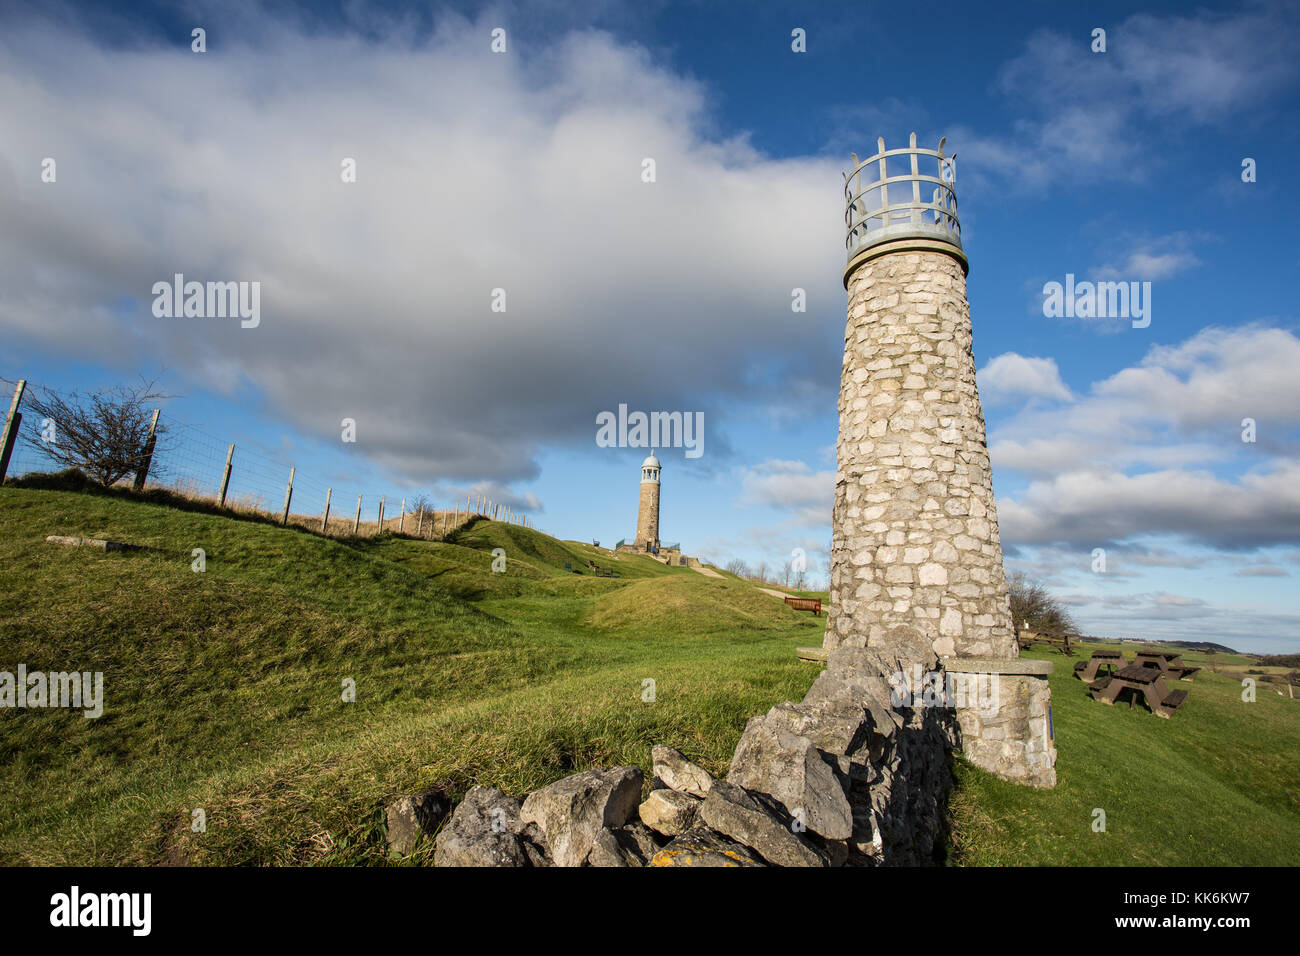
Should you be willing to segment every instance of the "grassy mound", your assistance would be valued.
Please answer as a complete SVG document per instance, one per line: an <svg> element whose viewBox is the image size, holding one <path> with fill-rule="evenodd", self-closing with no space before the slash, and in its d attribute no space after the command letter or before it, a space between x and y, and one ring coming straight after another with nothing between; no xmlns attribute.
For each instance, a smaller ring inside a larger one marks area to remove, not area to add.
<svg viewBox="0 0 1300 956"><path fill-rule="evenodd" d="M0 711L0 864L150 864L166 861L225 864L386 862L380 808L386 798L439 785L457 795L476 782L521 793L598 762L648 765L651 742L668 742L722 773L747 718L784 699L799 699L816 675L794 659L793 648L810 640L806 626L758 631L740 614L725 628L716 606L645 643L580 624L600 598L640 581L704 577L635 555L617 562L606 552L499 523L479 522L448 544L397 538L334 540L295 529L106 495L0 487L0 670L103 671L105 708L99 720L58 709ZM119 554L46 544L50 534L109 538L146 546L147 550ZM624 574L616 579L564 571L589 557ZM506 550L506 571L491 571L494 547ZM195 808L206 812L207 832L190 829ZM654 703L641 699L647 677L658 684ZM206 552L206 570L191 570L196 547ZM342 701L345 680L355 682L355 703Z"/></svg>
<svg viewBox="0 0 1300 956"><path fill-rule="evenodd" d="M733 628L738 624L757 630L777 630L806 625L821 627L807 616L791 610L784 602L741 583L706 578L693 572L691 577L658 578L632 582L596 599L585 622L594 627L643 634L688 629L693 632L710 633Z"/></svg>

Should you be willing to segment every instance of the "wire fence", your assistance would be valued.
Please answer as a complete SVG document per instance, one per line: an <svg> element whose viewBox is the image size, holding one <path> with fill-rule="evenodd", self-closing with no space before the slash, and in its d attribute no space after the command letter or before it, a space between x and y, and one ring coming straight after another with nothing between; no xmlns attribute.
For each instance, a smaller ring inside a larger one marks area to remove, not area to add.
<svg viewBox="0 0 1300 956"><path fill-rule="evenodd" d="M75 413L92 407L87 398L23 380L16 382L0 377L0 388L14 390L0 438L0 481L10 481L63 471L82 458L84 471L100 483L143 491L161 489L185 499L241 514L257 515L334 536L374 536L384 532L441 541L474 518L486 518L536 528L529 517L480 493L438 507L428 495L367 494L364 490L333 485L298 470L289 458L247 439L231 443L199 427L163 416L154 409L136 409L132 422L124 423L100 409L89 426ZM64 410L63 421L48 414L52 407ZM146 435L142 422L150 421Z"/></svg>

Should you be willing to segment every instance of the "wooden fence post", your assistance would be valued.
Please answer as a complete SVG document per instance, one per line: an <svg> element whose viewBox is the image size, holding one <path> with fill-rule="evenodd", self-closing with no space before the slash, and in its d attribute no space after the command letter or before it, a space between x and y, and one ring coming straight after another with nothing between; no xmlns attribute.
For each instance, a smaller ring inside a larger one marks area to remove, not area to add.
<svg viewBox="0 0 1300 956"><path fill-rule="evenodd" d="M423 505L421 504L418 510L417 529L416 536L422 538L423 510Z"/></svg>
<svg viewBox="0 0 1300 956"><path fill-rule="evenodd" d="M3 434L0 438L0 484L3 484L15 442L21 425L22 415L18 410L27 384L27 380L19 380L16 385L11 405L5 420Z"/></svg>
<svg viewBox="0 0 1300 956"><path fill-rule="evenodd" d="M327 494L321 528L322 533L327 532L331 498L332 496L332 488L327 488Z"/></svg>
<svg viewBox="0 0 1300 956"><path fill-rule="evenodd" d="M359 494L357 503L356 516L354 524L354 536L359 534L359 528L362 506L362 495Z"/></svg>
<svg viewBox="0 0 1300 956"><path fill-rule="evenodd" d="M378 517L378 523L377 534L381 534L383 530L385 501L386 497L385 495L381 495L381 499L379 504Z"/></svg>
<svg viewBox="0 0 1300 956"><path fill-rule="evenodd" d="M133 485L133 491L138 492L143 490L151 464L156 442L156 427L161 409L154 409L146 441L143 448L142 458L137 469Z"/></svg>
<svg viewBox="0 0 1300 956"><path fill-rule="evenodd" d="M291 467L286 494L282 519L282 526L286 526L289 513L290 505L292 495L294 478L296 467Z"/></svg>
<svg viewBox="0 0 1300 956"><path fill-rule="evenodd" d="M405 502L405 498L402 498L399 513L399 533L402 533L404 528Z"/></svg>
<svg viewBox="0 0 1300 956"><path fill-rule="evenodd" d="M223 507L226 499L231 470L233 455L235 446L233 442L229 446L221 483L219 498L219 507Z"/></svg>

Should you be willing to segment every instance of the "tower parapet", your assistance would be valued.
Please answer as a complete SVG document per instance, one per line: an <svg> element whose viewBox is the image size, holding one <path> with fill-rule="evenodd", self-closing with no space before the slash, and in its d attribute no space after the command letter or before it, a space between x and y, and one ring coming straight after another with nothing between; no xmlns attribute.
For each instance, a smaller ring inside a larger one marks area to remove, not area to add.
<svg viewBox="0 0 1300 956"><path fill-rule="evenodd" d="M944 152L945 138L941 138L937 150L916 147L916 133L911 134L908 147L886 150L884 138L877 138L878 152L862 161L853 153L854 168L845 175L847 264L844 275L846 288L850 274L862 263L889 253L911 250L941 251L955 257L966 274L969 265L962 248L955 187L955 156Z"/></svg>

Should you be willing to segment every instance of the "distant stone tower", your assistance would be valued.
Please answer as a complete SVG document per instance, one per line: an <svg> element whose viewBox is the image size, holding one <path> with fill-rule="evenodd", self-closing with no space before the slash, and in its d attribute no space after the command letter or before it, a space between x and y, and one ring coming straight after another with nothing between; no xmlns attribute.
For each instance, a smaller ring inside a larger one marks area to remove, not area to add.
<svg viewBox="0 0 1300 956"><path fill-rule="evenodd" d="M659 548L660 473L661 467L659 461L652 452L642 463L640 493L636 534L634 545L637 549L644 550Z"/></svg>
<svg viewBox="0 0 1300 956"><path fill-rule="evenodd" d="M982 412L976 388L971 324L966 296L967 259L962 249L955 193L955 159L938 150L918 149L914 133L907 148L888 150L880 138L877 154L859 163L845 178L848 262L843 278L849 296L840 397L832 565L825 647L911 647L918 662L934 654L951 674L995 675L1000 699L995 708L957 710L964 748L971 760L1005 776L1046 787L1055 783L1045 662L1020 662L1009 606Z"/></svg>

